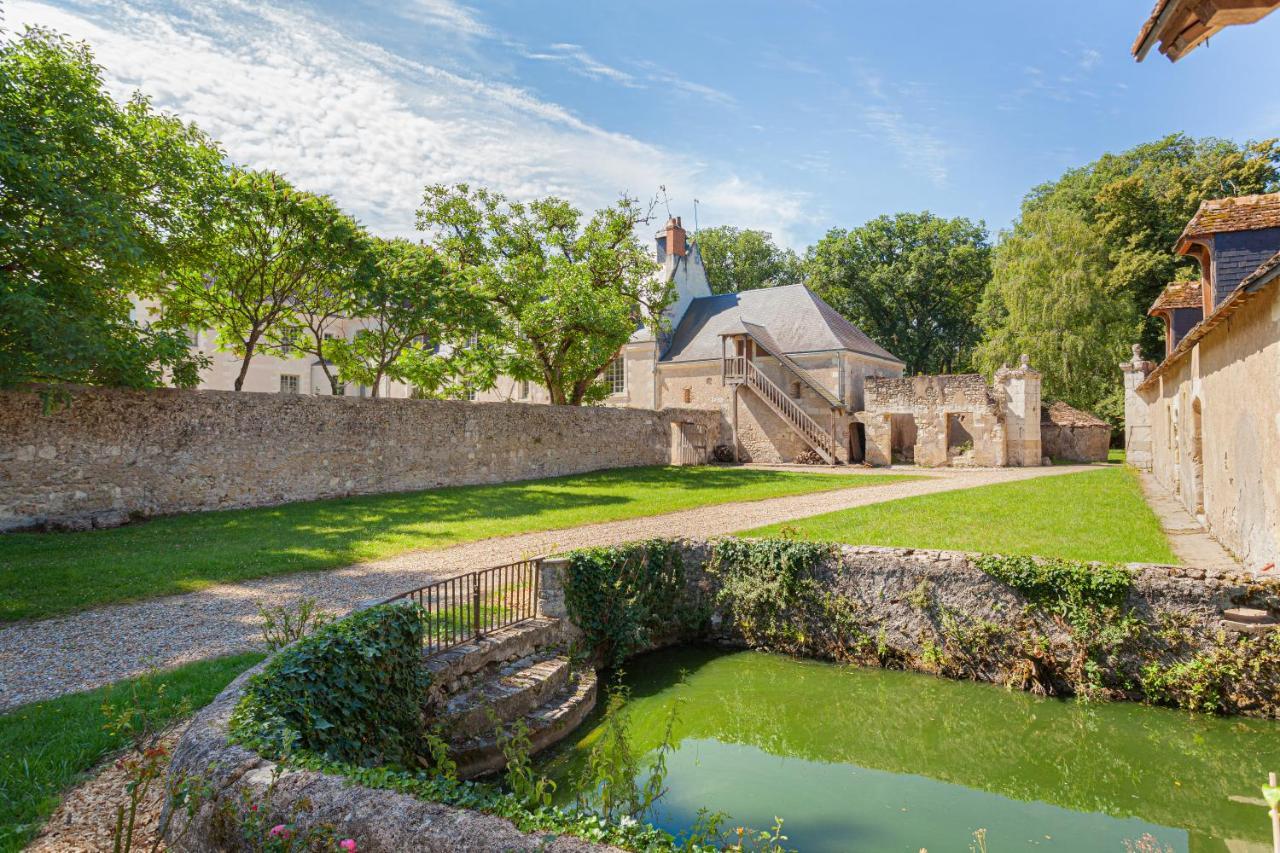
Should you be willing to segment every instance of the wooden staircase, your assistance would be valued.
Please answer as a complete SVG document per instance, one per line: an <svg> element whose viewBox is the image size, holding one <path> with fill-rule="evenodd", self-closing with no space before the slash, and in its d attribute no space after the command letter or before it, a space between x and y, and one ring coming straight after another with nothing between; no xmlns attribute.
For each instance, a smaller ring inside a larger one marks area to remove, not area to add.
<svg viewBox="0 0 1280 853"><path fill-rule="evenodd" d="M724 377L727 385L744 385L756 393L776 415L785 422L829 465L836 464L837 453L834 439L783 390L758 368L751 359L741 356L733 356L725 358Z"/></svg>

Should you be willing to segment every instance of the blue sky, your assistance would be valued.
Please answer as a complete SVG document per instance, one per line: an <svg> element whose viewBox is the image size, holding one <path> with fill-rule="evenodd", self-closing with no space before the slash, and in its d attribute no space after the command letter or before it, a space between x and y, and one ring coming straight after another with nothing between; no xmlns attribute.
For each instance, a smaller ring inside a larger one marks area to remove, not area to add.
<svg viewBox="0 0 1280 853"><path fill-rule="evenodd" d="M1176 131L1244 140L1280 135L1280 13L1252 27L1231 28L1176 65L1155 54L1139 65L1127 53L1151 0L1111 0L1066 4L1029 0L895 4L827 0L655 3L542 0L429 0L265 3L224 0L120 3L91 0L7 0L6 25L45 24L91 42L117 95L139 87L163 107L200 122L238 163L281 170L304 188L329 193L379 234L410 234L422 185L470 180L521 198L556 193L590 209L625 192L648 199L665 186L672 210L691 225L696 197L699 223L764 228L799 249L834 227L853 227L881 213L924 210L985 220L993 231L1009 225L1026 190L1096 156Z"/></svg>

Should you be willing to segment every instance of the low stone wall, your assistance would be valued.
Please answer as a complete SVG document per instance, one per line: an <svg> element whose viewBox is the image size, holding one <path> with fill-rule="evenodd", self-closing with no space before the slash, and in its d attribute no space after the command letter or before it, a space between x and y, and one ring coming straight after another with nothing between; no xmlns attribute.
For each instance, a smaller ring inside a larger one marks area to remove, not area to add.
<svg viewBox="0 0 1280 853"><path fill-rule="evenodd" d="M169 849L194 853L220 853L261 849L246 841L236 812L251 802L270 818L266 824L292 822L301 834L318 827L332 826L340 838L355 838L361 853L453 853L457 851L550 851L554 853L619 853L616 848L591 843L572 837L521 833L510 821L490 815L422 800L408 795L351 784L341 777L308 770L282 770L274 763L228 740L228 723L251 677L265 666L265 662L238 677L210 705L197 714L179 742L169 766L168 783L197 782L203 793L191 816L182 806L173 810L166 838Z"/></svg>
<svg viewBox="0 0 1280 853"><path fill-rule="evenodd" d="M671 463L674 422L699 423L709 431L711 446L719 442L719 414L696 410L649 410L498 403L300 396L213 391L84 389L72 392L70 405L45 415L37 393L0 392L0 531L49 525L76 528L119 525L133 517L264 505L358 494L394 492L565 475L600 469Z"/></svg>
<svg viewBox="0 0 1280 853"><path fill-rule="evenodd" d="M1107 461L1110 448L1111 432L1108 426L1062 426L1055 424L1041 423L1042 453L1050 459L1086 463Z"/></svg>

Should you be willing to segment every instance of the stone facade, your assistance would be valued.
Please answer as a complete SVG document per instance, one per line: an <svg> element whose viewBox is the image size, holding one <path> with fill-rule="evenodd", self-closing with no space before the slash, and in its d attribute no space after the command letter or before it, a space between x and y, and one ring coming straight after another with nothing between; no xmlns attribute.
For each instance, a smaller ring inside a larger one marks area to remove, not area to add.
<svg viewBox="0 0 1280 853"><path fill-rule="evenodd" d="M701 410L647 410L392 399L382 400L166 389L149 391L85 389L72 392L70 405L45 415L37 393L0 393L0 531L50 525L82 528L120 524L132 517L265 505L348 495L406 491L564 475L600 469L671 463L680 449L678 424L687 422L705 430L713 446L719 439L720 417Z"/></svg>
<svg viewBox="0 0 1280 853"><path fill-rule="evenodd" d="M1111 426L1097 417L1073 408L1059 401L1043 407L1040 428L1043 455L1053 460L1089 463L1107 461L1110 448Z"/></svg>
<svg viewBox="0 0 1280 853"><path fill-rule="evenodd" d="M856 416L865 429L866 461L876 466L911 462L924 467L953 466L1035 466L1041 464L1040 410L1040 376L1024 362L1018 369L1001 368L992 387L980 375L970 374L865 379L865 409Z"/></svg>

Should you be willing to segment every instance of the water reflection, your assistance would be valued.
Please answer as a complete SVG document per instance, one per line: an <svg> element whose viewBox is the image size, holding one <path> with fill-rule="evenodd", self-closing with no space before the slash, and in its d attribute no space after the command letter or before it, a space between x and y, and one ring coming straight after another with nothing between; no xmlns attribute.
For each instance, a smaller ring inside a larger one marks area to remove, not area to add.
<svg viewBox="0 0 1280 853"><path fill-rule="evenodd" d="M1123 842L1148 832L1176 851L1266 850L1269 832L1264 808L1250 804L1267 769L1280 768L1280 725L1264 721L1226 720L1125 704L1091 705L1042 699L986 685L946 681L916 674L852 668L750 652L726 654L705 647L662 651L630 662L626 679L633 689L631 708L636 744L647 750L656 747L671 703L684 700L676 730L678 749L670 759L669 792L657 817L662 826L677 831L688 825L700 805L723 810L752 825L767 825L776 813L786 818L791 843L805 850L966 850L973 828L987 826L992 849L1124 850ZM572 779L595 730L590 721L549 766L565 797L572 797ZM679 670L688 670L686 683L678 685Z"/></svg>

